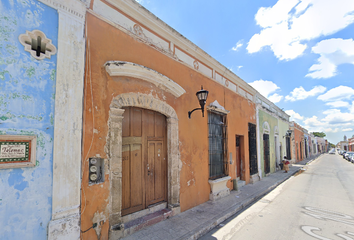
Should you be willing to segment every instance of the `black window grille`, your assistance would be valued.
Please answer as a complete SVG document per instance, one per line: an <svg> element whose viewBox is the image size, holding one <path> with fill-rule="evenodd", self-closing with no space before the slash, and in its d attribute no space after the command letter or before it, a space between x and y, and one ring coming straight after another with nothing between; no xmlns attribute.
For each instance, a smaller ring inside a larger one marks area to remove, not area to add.
<svg viewBox="0 0 354 240"><path fill-rule="evenodd" d="M226 116L217 114L212 112L208 112L209 142L209 175L210 179L214 179L222 177L227 175L228 169L228 163L226 158L227 154L227 135Z"/></svg>
<svg viewBox="0 0 354 240"><path fill-rule="evenodd" d="M258 172L257 157L257 146L256 129L256 125L249 122L248 127L249 146L249 155L250 175L253 175L257 173Z"/></svg>

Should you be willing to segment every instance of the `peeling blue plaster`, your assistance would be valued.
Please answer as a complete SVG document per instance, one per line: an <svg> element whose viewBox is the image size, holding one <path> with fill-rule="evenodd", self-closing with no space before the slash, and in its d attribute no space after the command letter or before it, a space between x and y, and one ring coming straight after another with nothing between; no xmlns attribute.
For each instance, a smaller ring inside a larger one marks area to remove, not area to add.
<svg viewBox="0 0 354 240"><path fill-rule="evenodd" d="M0 225L0 240L27 239L43 240L47 238L47 227L51 219L52 205L53 152L54 124L54 111L57 55L53 55L50 59L36 60L28 52L24 51L24 47L18 40L19 35L37 29L45 33L56 47L58 42L58 15L57 11L36 0L1 0L0 5L0 135L37 135L36 159L37 163L35 167L17 169L0 169Z"/></svg>
<svg viewBox="0 0 354 240"><path fill-rule="evenodd" d="M23 191L27 186L28 188L28 182L23 180L25 179L22 175L24 171L25 170L19 169L14 169L10 174L10 175L8 178L8 182L9 186L13 186L15 190L16 189L20 191Z"/></svg>

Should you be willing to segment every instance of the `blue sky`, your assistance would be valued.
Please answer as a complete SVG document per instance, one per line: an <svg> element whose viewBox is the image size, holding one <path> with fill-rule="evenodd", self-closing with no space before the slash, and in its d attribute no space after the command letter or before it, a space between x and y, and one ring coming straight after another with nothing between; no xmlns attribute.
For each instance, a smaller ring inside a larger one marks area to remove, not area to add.
<svg viewBox="0 0 354 240"><path fill-rule="evenodd" d="M136 0L142 5L158 17L194 43L255 88L291 116L291 120L295 121L310 131L322 131L327 134L327 138L331 143L336 143L342 140L344 135L351 137L354 133L354 0L254 0L250 1L230 0Z"/></svg>

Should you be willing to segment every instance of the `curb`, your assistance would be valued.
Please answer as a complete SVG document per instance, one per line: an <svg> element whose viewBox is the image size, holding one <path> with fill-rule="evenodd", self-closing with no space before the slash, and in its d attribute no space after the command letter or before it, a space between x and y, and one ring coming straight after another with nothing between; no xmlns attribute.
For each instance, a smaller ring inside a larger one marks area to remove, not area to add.
<svg viewBox="0 0 354 240"><path fill-rule="evenodd" d="M250 196L246 201L240 202L238 206L237 205L226 210L224 212L223 216L211 220L202 226L197 228L193 232L191 231L177 239L180 240L195 240L202 236L208 232L227 219L236 214L242 210L251 206L252 206L255 201L257 201L275 189L275 188L303 170L300 166L299 168L285 178L276 182L272 185L263 191ZM310 164L314 161L324 155L320 153L320 155L306 163L304 166L306 166Z"/></svg>
<svg viewBox="0 0 354 240"><path fill-rule="evenodd" d="M301 168L299 168L290 175L283 179L278 181L274 184L269 187L265 190L259 193L252 195L246 200L242 202L241 202L239 206L232 207L224 211L226 214L214 220L211 220L211 222L203 225L203 226L196 229L193 234L188 234L188 233L177 239L181 240L184 239L191 240L195 240L197 239L208 232L227 219L236 214L242 210L251 206L256 201L257 201L266 195L273 190L278 186L293 176L301 170Z"/></svg>

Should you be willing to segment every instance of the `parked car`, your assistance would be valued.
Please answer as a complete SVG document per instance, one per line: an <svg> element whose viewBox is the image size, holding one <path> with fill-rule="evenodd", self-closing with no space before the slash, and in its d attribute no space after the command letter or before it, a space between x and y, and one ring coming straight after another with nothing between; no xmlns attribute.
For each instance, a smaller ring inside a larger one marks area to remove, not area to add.
<svg viewBox="0 0 354 240"><path fill-rule="evenodd" d="M331 149L329 152L329 154L335 154L335 149Z"/></svg>
<svg viewBox="0 0 354 240"><path fill-rule="evenodd" d="M345 158L346 151L342 151L342 154L340 154L344 157L342 158Z"/></svg>
<svg viewBox="0 0 354 240"><path fill-rule="evenodd" d="M354 163L354 154L351 154L349 157L351 163Z"/></svg>
<svg viewBox="0 0 354 240"><path fill-rule="evenodd" d="M347 152L345 155L345 159L351 162L351 160L354 156L354 152Z"/></svg>

